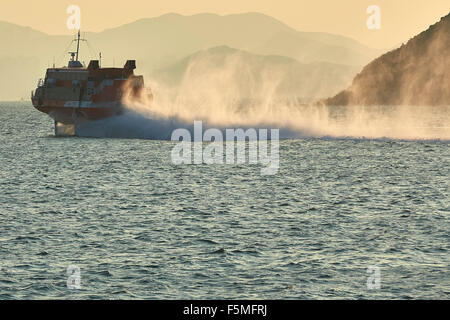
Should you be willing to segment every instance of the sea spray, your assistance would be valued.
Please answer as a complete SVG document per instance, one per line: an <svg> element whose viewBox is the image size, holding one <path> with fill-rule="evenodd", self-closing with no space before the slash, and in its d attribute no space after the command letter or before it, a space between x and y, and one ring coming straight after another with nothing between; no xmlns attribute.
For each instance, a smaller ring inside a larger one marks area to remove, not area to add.
<svg viewBox="0 0 450 320"><path fill-rule="evenodd" d="M280 138L313 137L357 138L379 139L450 140L450 107L402 106L357 106L339 107L314 104L301 104L298 97L280 95L277 91L282 76L276 73L264 72L255 79L242 62L236 58L230 58L225 61L222 67L212 66L205 62L194 61L189 64L180 84L173 86L166 85L159 81L150 78L149 83L155 96L149 100L146 95L136 99L130 94L125 94L122 99L127 108L123 115L91 123L77 126L77 134L83 136L117 137L159 139L170 139L171 132L178 128L192 129L193 121L203 121L206 127L215 128L280 128ZM236 75L244 76L246 84L244 89L241 82L235 82Z"/></svg>

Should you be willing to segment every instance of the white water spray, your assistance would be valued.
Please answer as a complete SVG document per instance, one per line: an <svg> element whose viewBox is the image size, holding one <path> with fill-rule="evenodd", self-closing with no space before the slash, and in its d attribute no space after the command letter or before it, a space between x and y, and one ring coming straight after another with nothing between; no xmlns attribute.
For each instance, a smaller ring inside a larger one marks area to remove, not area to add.
<svg viewBox="0 0 450 320"><path fill-rule="evenodd" d="M349 107L333 107L321 105L308 105L300 104L297 97L281 96L277 91L282 75L268 71L255 78L244 63L237 57L231 57L226 59L223 65L219 66L208 63L208 59L190 62L179 85L168 86L152 79L148 81L154 94L154 101L146 100L146 95L137 100L126 94L123 101L127 108L126 112L122 115L77 127L77 134L87 136L94 136L161 139L169 139L172 131L177 128L191 128L194 120L202 120L207 127L228 128L244 127L263 128L281 128L280 138L301 137L370 138L406 139L421 140L450 140L450 107L390 106L368 107L357 106Z"/></svg>

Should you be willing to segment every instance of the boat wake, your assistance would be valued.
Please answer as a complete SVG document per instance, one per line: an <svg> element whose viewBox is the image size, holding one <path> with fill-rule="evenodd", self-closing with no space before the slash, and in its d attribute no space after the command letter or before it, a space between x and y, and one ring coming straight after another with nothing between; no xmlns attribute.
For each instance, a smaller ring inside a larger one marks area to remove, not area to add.
<svg viewBox="0 0 450 320"><path fill-rule="evenodd" d="M134 111L129 110L120 115L95 121L80 123L75 126L76 136L89 137L122 138L151 139L158 140L169 140L171 136L172 131L178 128L187 126L187 125L175 119L170 119L152 118Z"/></svg>
<svg viewBox="0 0 450 320"><path fill-rule="evenodd" d="M315 107L300 107L285 116L291 115L293 121L279 121L275 119L258 122L251 121L251 117L248 122L242 121L220 123L207 118L195 117L191 119L181 118L175 115L165 116L130 109L120 115L96 121L81 123L75 126L76 135L82 137L170 140L173 131L180 128L188 129L194 137L194 121L203 121L203 130L210 128L217 128L224 133L227 128L235 129L239 128L246 129L251 128L280 129L279 139L305 138L350 139L436 141L450 141L450 131L449 120L450 108L446 108L438 114L431 116L419 110L401 116L402 112L393 111L386 113L373 111L369 112L347 108L338 111L330 107Z"/></svg>
<svg viewBox="0 0 450 320"><path fill-rule="evenodd" d="M192 138L194 138L194 123L179 119L175 117L167 118L163 118L156 116L152 117L147 114L142 114L132 110L129 110L120 115L100 120L80 123L75 126L76 135L80 137L105 138L143 139L162 140L171 140L173 131L180 128L187 129L190 133ZM298 131L287 128L280 128L273 126L258 126L260 127L250 127L255 129L280 129L280 139L302 138L308 136ZM225 130L230 127L208 125L208 122L202 122L203 130L210 128L215 128L220 130L225 138ZM239 125L231 128L241 128L245 130L251 128L248 126ZM270 140L270 131L268 137Z"/></svg>

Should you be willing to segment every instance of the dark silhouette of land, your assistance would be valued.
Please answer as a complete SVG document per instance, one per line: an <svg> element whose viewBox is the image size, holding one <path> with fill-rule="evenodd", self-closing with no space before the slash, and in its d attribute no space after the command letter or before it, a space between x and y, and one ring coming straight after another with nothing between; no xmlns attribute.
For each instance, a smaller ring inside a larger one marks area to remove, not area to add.
<svg viewBox="0 0 450 320"><path fill-rule="evenodd" d="M369 64L355 77L351 86L347 89L324 101L328 105L423 105L427 106L444 105L450 105L450 14L418 35L399 48L383 55Z"/></svg>

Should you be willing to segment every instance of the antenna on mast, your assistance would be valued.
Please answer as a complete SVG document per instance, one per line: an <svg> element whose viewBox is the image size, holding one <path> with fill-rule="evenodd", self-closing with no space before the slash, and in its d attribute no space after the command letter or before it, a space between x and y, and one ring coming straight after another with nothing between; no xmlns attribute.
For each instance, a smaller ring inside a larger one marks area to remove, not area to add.
<svg viewBox="0 0 450 320"><path fill-rule="evenodd" d="M76 61L78 61L79 51L80 34L80 30L78 30L77 45L76 57Z"/></svg>
<svg viewBox="0 0 450 320"><path fill-rule="evenodd" d="M76 52L69 52L70 56L71 54L71 59L69 62L69 67L83 67L83 66L79 61L79 49L80 41L88 41L85 39L81 39L80 36L80 30L78 30L77 37L77 38L72 41L77 41L77 47Z"/></svg>

